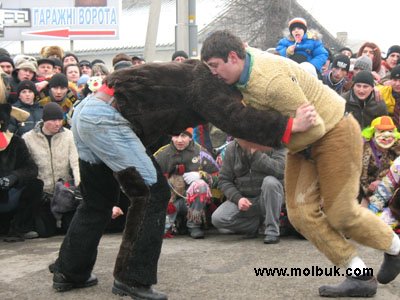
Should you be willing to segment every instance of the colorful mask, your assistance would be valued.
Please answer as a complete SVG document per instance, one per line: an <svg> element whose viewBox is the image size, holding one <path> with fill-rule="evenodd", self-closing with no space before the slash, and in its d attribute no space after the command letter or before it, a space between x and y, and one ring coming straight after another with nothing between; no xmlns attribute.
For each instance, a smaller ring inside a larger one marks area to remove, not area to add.
<svg viewBox="0 0 400 300"><path fill-rule="evenodd" d="M375 127L374 139L375 143L381 148L384 149L388 149L392 147L396 141L396 139L395 134L393 129L391 130L380 130L376 128Z"/></svg>

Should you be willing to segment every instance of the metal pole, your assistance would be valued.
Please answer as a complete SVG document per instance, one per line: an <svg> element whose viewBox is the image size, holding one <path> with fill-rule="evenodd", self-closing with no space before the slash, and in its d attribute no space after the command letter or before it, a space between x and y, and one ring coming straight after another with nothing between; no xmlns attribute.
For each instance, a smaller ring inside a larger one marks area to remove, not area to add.
<svg viewBox="0 0 400 300"><path fill-rule="evenodd" d="M148 24L146 37L146 41L144 51L144 58L148 61L150 62L155 60L156 54L156 43L159 20L161 8L161 1L157 0L152 0L151 2L149 14Z"/></svg>
<svg viewBox="0 0 400 300"><path fill-rule="evenodd" d="M176 3L176 21L177 23L175 29L176 29L175 36L175 50L182 50L188 53L189 53L189 43L188 14L188 0L177 0Z"/></svg>
<svg viewBox="0 0 400 300"><path fill-rule="evenodd" d="M196 23L196 0L189 0L188 16L189 24L189 55L190 57L194 57L198 56L198 29Z"/></svg>

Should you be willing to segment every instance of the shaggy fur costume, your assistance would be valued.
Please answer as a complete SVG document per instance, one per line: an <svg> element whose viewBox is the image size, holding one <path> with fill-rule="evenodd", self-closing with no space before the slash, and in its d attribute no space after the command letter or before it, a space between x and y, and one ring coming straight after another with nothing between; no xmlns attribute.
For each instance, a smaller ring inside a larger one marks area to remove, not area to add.
<svg viewBox="0 0 400 300"><path fill-rule="evenodd" d="M160 135L171 134L178 134L188 127L194 127L199 124L210 122L225 132L237 137L261 144L267 144L271 146L277 146L281 144L281 139L287 126L288 116L284 116L273 111L261 111L245 105L239 92L232 89L213 75L205 64L197 60L188 60L181 63L172 62L168 63L150 63L131 68L122 69L110 75L107 79L108 85L115 88L115 97L122 115L132 123L134 131L146 146L157 140ZM274 128L273 133L269 128Z"/></svg>

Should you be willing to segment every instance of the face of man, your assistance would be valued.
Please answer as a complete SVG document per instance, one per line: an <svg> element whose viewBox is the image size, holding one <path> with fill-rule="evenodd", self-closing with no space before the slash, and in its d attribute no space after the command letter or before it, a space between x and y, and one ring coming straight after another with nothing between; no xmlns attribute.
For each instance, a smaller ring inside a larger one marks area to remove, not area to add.
<svg viewBox="0 0 400 300"><path fill-rule="evenodd" d="M33 104L35 95L33 91L29 89L25 89L21 91L19 95L19 99L24 103L30 105L32 105Z"/></svg>
<svg viewBox="0 0 400 300"><path fill-rule="evenodd" d="M244 66L244 61L239 58L235 52L231 51L228 56L227 63L221 58L210 58L207 63L213 75L215 75L230 85L236 83L239 79Z"/></svg>
<svg viewBox="0 0 400 300"><path fill-rule="evenodd" d="M400 93L400 79L391 79L391 83L393 91L397 93Z"/></svg>
<svg viewBox="0 0 400 300"><path fill-rule="evenodd" d="M176 136L172 136L172 141L175 147L178 151L182 151L187 148L192 140L192 138L187 135L183 133L180 133L182 134Z"/></svg>
<svg viewBox="0 0 400 300"><path fill-rule="evenodd" d="M69 88L65 87L57 86L59 87L53 87L51 88L51 92L56 102L57 101L62 101L66 95Z"/></svg>
<svg viewBox="0 0 400 300"><path fill-rule="evenodd" d="M5 73L11 76L12 70L13 72L13 67L11 63L7 62L0 62L0 66Z"/></svg>
<svg viewBox="0 0 400 300"><path fill-rule="evenodd" d="M400 58L400 53L394 52L392 53L387 57L386 62L390 67L390 68L394 68L397 64Z"/></svg>
<svg viewBox="0 0 400 300"><path fill-rule="evenodd" d="M331 80L333 83L337 83L341 81L343 78L347 76L348 72L347 73L346 69L339 68L333 67L335 68L332 68L331 76Z"/></svg>
<svg viewBox="0 0 400 300"><path fill-rule="evenodd" d="M39 65L37 71L38 75L41 76L45 77L53 75L53 65L45 63L43 63Z"/></svg>
<svg viewBox="0 0 400 300"><path fill-rule="evenodd" d="M63 120L48 120L43 123L43 130L46 135L53 135L59 132L62 126Z"/></svg>
<svg viewBox="0 0 400 300"><path fill-rule="evenodd" d="M356 95L358 99L363 100L365 100L370 96L374 89L375 88L370 85L365 83L355 83L353 87L354 94Z"/></svg>
<svg viewBox="0 0 400 300"><path fill-rule="evenodd" d="M84 74L89 75L87 76L92 76L92 70L88 65L84 65L82 66L81 67L81 73Z"/></svg>
<svg viewBox="0 0 400 300"><path fill-rule="evenodd" d="M182 62L186 60L186 58L182 56L179 56L175 58L174 61L178 62Z"/></svg>
<svg viewBox="0 0 400 300"><path fill-rule="evenodd" d="M393 146L395 142L394 129L392 130L380 130L376 128L375 129L374 140L379 147L383 149L388 149Z"/></svg>
<svg viewBox="0 0 400 300"><path fill-rule="evenodd" d="M35 73L32 70L28 69L19 69L17 75L17 76L20 81L27 80L32 80L32 77L33 79Z"/></svg>

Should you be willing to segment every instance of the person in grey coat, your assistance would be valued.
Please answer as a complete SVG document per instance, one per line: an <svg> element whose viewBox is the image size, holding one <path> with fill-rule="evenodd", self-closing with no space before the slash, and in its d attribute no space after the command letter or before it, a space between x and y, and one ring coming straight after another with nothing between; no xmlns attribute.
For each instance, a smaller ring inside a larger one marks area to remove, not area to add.
<svg viewBox="0 0 400 300"><path fill-rule="evenodd" d="M243 233L248 237L257 237L260 224L262 221L265 226L265 233L264 243L269 244L279 243L279 218L284 197L283 182L286 150L283 148L274 149L266 147L264 149L256 148L249 142L240 139L236 139L228 145L219 175L219 180L218 187L225 195L228 200L219 206L212 216L212 224L222 232Z"/></svg>

